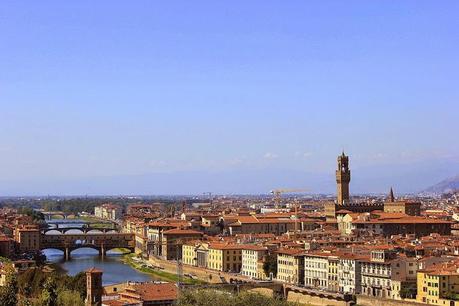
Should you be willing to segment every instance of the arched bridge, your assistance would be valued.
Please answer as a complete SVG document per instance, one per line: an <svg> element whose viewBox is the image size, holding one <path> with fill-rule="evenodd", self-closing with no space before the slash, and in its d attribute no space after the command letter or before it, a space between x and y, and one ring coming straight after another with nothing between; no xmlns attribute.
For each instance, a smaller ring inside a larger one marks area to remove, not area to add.
<svg viewBox="0 0 459 306"><path fill-rule="evenodd" d="M81 232L85 234L90 232L107 233L114 232L112 233L116 233L120 232L116 229L112 228L103 228L99 227L83 226L84 227L78 226L70 226L66 227L48 228L41 229L41 233L43 234L47 234L53 231L57 231L61 233L61 234L65 234L69 231L71 230L76 231L76 230Z"/></svg>
<svg viewBox="0 0 459 306"><path fill-rule="evenodd" d="M95 224L99 225L103 225L104 227L108 227L117 228L121 226L116 222L111 220L95 220L87 221L78 219L74 220L70 219L66 219L68 220L58 221L54 220L47 222L48 227L52 227L55 228L71 226L73 225L78 226L94 226Z"/></svg>
<svg viewBox="0 0 459 306"><path fill-rule="evenodd" d="M75 217L75 214L71 213L68 213L60 211L41 211L45 218L45 220L52 220L54 216L55 217L59 216L63 218L61 219L66 219L69 217Z"/></svg>
<svg viewBox="0 0 459 306"><path fill-rule="evenodd" d="M69 260L71 252L76 249L83 248L90 248L98 250L101 256L105 256L107 251L116 248L123 248L128 249L133 253L135 246L135 239L134 234L124 233L83 233L79 234L64 234L66 235L58 234L41 234L40 243L40 249L46 249L50 248L64 251L65 260Z"/></svg>

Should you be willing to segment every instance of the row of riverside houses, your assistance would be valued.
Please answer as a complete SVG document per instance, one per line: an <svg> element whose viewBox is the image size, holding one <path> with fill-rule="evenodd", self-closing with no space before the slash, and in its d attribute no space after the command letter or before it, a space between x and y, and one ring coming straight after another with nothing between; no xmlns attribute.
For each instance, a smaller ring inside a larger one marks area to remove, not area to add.
<svg viewBox="0 0 459 306"><path fill-rule="evenodd" d="M306 251L296 248L284 248L277 251L277 259L278 265L277 280L290 284L308 288L334 292L357 294L375 297L400 300L405 299L435 305L459 306L459 258L455 256L440 256L408 257L404 254L400 254L392 245L378 245L366 253L363 249L341 250L334 250Z"/></svg>
<svg viewBox="0 0 459 306"><path fill-rule="evenodd" d="M399 212L382 212L362 213L338 212L343 214L336 227L321 218L311 218L307 213L299 217L297 222L299 231L293 234L291 228L295 226L295 217L293 213L248 214L244 212L239 216L237 211L232 213L216 212L219 218L203 213L199 216L195 213L182 213L181 218L159 218L144 220L126 218L125 229L135 233L139 244L138 252L166 260L182 259L183 264L216 271L238 273L249 278L263 280L274 279L281 282L323 290L395 299L409 298L414 299L421 294L417 291L418 272L450 259L459 254L459 244L454 236L449 235L447 227L443 232L442 226L448 227L452 223L439 219L427 219L433 223L422 222L428 218L407 215ZM223 229L235 224L246 226L245 233L237 233L229 231L225 234L211 234L220 223ZM263 268L267 257L272 254L276 255L277 271L272 275ZM355 224L370 224L371 229L354 228L348 232L349 226L339 226L344 223ZM388 234L393 232L392 226L407 230L400 235ZM425 297L426 302L439 300ZM280 230L278 225L289 224ZM455 291L448 291L448 296ZM442 234L431 234L437 232Z"/></svg>
<svg viewBox="0 0 459 306"><path fill-rule="evenodd" d="M459 224L454 221L454 209L435 214L422 210L422 203L418 198L406 199L396 199L392 190L387 198L351 198L349 194L350 171L348 157L343 154L338 157L338 168L336 172L338 197L336 202L328 201L326 197L310 203L306 200L304 207L287 206L278 211L276 206L264 211L249 199L237 200L221 199L194 206L183 204L181 214L176 210L165 215L154 209L144 214L141 210L124 218L123 230L136 234L136 252L149 259L156 264L158 260L180 260L186 265L199 268L185 267L191 271L206 269L212 271L238 273L240 278L276 281L323 291L354 294L390 299L405 299L440 305L455 305L455 294L459 292L454 277L444 279L431 273L456 274L451 262L459 257L459 238L451 233L451 228ZM210 277L213 273L202 273ZM440 289L435 289L438 283Z"/></svg>

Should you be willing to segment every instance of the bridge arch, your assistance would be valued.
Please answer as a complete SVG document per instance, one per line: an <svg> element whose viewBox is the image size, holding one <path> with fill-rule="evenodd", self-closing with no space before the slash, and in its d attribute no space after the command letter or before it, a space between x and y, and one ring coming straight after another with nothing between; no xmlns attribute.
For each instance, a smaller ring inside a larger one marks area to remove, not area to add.
<svg viewBox="0 0 459 306"><path fill-rule="evenodd" d="M70 248L70 253L71 253L78 250L89 249L94 250L98 252L100 252L100 247L99 247L95 245L82 245L80 246L74 246Z"/></svg>
<svg viewBox="0 0 459 306"><path fill-rule="evenodd" d="M47 247L49 248L45 248L40 251L43 251L44 252L48 250L57 251L62 252L62 255L61 253L57 254L54 255L60 255L65 256L65 248L51 247Z"/></svg>
<svg viewBox="0 0 459 306"><path fill-rule="evenodd" d="M105 232L101 229L96 228L92 228L90 229L85 233L92 234L90 233L96 234L100 234Z"/></svg>
<svg viewBox="0 0 459 306"><path fill-rule="evenodd" d="M61 230L63 234L74 234L81 235L79 234L83 234L86 232L81 228L74 228L70 227L68 228L62 228ZM69 231L73 231L70 233L69 232Z"/></svg>
<svg viewBox="0 0 459 306"><path fill-rule="evenodd" d="M100 255L104 256L108 250L111 250L117 248L124 248L128 249L132 252L135 247L135 239L133 234L121 233L108 233L100 232L94 233L82 232L84 233L51 234L47 235L42 233L40 240L40 244L42 249L50 248L65 249L65 258L69 260L71 251L77 249L86 247L98 250Z"/></svg>
<svg viewBox="0 0 459 306"><path fill-rule="evenodd" d="M43 229L42 232L44 234L49 234L47 235L56 234L71 234L75 235L88 234L100 234L109 233L115 234L119 233L119 231L115 229L102 228L80 227L48 227L50 228Z"/></svg>
<svg viewBox="0 0 459 306"><path fill-rule="evenodd" d="M61 233L60 229L52 228L48 229L46 229L42 232L46 235L62 235L62 231Z"/></svg>
<svg viewBox="0 0 459 306"><path fill-rule="evenodd" d="M56 213L43 213L43 214L47 220L54 220L52 219L62 220L67 218L67 214L58 212L54 212Z"/></svg>

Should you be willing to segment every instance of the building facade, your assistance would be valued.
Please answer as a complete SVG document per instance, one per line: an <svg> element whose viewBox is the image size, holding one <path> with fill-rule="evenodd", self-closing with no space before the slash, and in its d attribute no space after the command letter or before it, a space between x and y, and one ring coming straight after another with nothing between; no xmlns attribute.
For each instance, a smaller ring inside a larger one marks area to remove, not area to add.
<svg viewBox="0 0 459 306"><path fill-rule="evenodd" d="M298 249L281 249L277 251L277 280L286 283L296 285L304 285L304 250Z"/></svg>
<svg viewBox="0 0 459 306"><path fill-rule="evenodd" d="M121 219L122 215L122 207L118 205L110 204L112 203L109 203L98 206L97 205L94 209L94 215L97 217L102 219L113 220L113 221Z"/></svg>
<svg viewBox="0 0 459 306"><path fill-rule="evenodd" d="M260 263L267 254L267 248L262 246L254 245L246 245L242 247L242 261L241 274L248 277L255 279L261 279L263 280L267 278L262 268L260 271Z"/></svg>
<svg viewBox="0 0 459 306"><path fill-rule="evenodd" d="M338 284L340 293L359 294L361 293L361 261L367 257L365 257L352 254L347 254L343 255L340 255L338 263Z"/></svg>
<svg viewBox="0 0 459 306"><path fill-rule="evenodd" d="M328 289L329 286L328 281L329 267L329 263L328 256L331 254L306 254L304 257L304 285L307 287L311 287L319 289Z"/></svg>
<svg viewBox="0 0 459 306"><path fill-rule="evenodd" d="M241 269L242 263L242 249L240 245L234 244L227 244L213 243L209 245L208 249L207 262L208 268L219 271L239 273Z"/></svg>
<svg viewBox="0 0 459 306"><path fill-rule="evenodd" d="M438 305L459 306L458 296L459 298L459 276L458 267L454 265L450 266L441 265L440 267L435 267L431 269L421 270L417 272L417 301L423 303L433 305Z"/></svg>
<svg viewBox="0 0 459 306"><path fill-rule="evenodd" d="M19 252L34 252L40 250L40 231L37 227L34 226L30 227L23 227L15 228L14 238L19 247Z"/></svg>

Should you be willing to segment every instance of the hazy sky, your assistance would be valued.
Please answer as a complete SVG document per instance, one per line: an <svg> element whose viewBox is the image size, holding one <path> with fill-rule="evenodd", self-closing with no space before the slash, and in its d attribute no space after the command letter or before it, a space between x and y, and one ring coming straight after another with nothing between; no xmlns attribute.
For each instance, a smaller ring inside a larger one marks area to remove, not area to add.
<svg viewBox="0 0 459 306"><path fill-rule="evenodd" d="M0 2L0 181L9 187L0 188L2 193L85 193L85 189L53 187L54 181L166 173L170 175L195 172L230 173L240 173L242 182L245 171L301 171L333 175L336 157L343 148L350 154L352 169L384 169L398 174L400 165L417 167L424 162L438 161L457 165L459 153L458 129L459 115L459 3L455 1L227 1L5 1ZM124 190L115 184L100 190L94 187L91 192L121 193L138 191L134 189ZM187 189L172 179L170 193L180 193ZM201 183L194 192L206 191L206 175L195 179ZM225 183L224 189L239 192L237 184ZM157 189L139 188L138 193L162 193ZM263 176L267 186L274 182ZM44 182L50 182L42 189L37 188Z"/></svg>

